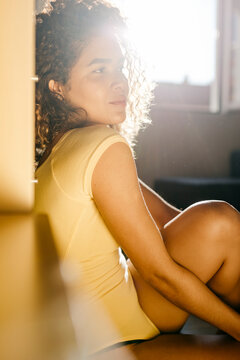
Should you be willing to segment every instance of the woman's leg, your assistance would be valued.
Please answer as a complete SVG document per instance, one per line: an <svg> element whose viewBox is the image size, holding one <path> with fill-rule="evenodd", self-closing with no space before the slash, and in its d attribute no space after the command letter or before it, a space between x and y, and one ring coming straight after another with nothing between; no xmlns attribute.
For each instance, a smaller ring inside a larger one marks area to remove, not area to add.
<svg viewBox="0 0 240 360"><path fill-rule="evenodd" d="M240 302L240 213L227 203L219 201L212 202L203 202L195 204L188 208L167 224L161 231L166 247L169 253L174 260L181 265L191 271L205 283L220 297L227 303L238 309ZM129 268L132 274L141 306L145 312L161 331L170 332L178 331L186 321L188 314L171 303L163 297L154 289L150 285L145 282L128 259Z"/></svg>
<svg viewBox="0 0 240 360"><path fill-rule="evenodd" d="M237 308L240 303L240 214L231 206L223 202L201 202L190 207L166 225L161 232L167 248L174 260L197 275L203 281L217 294L228 303ZM123 357L122 350L129 350L130 360L200 360L204 359L209 360L238 360L240 356L240 342L236 341L227 335L199 335L163 334L153 339L137 344L115 349L95 355L91 359L97 360L128 359L127 354ZM187 319L188 314L169 302L143 280L130 261L128 260L129 265L137 291L140 303L142 307L152 321L163 331L173 332L179 330Z"/></svg>

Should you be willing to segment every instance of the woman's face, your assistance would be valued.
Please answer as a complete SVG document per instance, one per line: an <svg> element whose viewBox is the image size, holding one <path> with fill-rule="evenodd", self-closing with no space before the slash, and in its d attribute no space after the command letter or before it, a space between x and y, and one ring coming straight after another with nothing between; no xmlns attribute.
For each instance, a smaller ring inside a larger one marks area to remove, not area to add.
<svg viewBox="0 0 240 360"><path fill-rule="evenodd" d="M89 125L100 124L118 124L124 121L126 117L126 105L128 93L128 85L127 80L122 72L124 59L118 42L112 37L99 36L91 39L91 40L82 53L76 64L72 68L68 82L62 88L64 98L74 106L83 108L88 113Z"/></svg>

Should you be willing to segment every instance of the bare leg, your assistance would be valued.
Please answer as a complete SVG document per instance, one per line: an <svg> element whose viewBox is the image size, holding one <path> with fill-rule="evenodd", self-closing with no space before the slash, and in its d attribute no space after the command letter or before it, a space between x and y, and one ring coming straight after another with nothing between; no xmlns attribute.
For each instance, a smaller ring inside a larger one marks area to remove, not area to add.
<svg viewBox="0 0 240 360"><path fill-rule="evenodd" d="M185 221L189 223L189 230L186 228L187 224L180 224L180 217L176 221L173 228L170 223L165 226L162 233L167 249L176 262L190 270L198 276L203 282L207 283L208 287L227 303L232 306L238 308L240 304L240 213L230 205L224 202L205 202L197 204L184 213ZM176 241L173 239L178 231L178 227L182 228L181 236L177 237L178 244L176 247ZM187 220L188 212L192 213Z"/></svg>
<svg viewBox="0 0 240 360"><path fill-rule="evenodd" d="M237 308L240 303L240 214L232 207L224 202L202 202L190 207L167 224L161 232L165 243L169 253L176 262L193 272L197 276L205 283L220 297L227 303ZM147 283L142 278L129 260L129 267L133 277L141 306L149 317L161 331L172 332L179 330L187 319L188 314L171 303L163 297Z"/></svg>
<svg viewBox="0 0 240 360"><path fill-rule="evenodd" d="M234 208L223 202L203 202L186 209L183 213L167 224L161 232L169 253L176 262L193 272L227 303L237 308L240 303L240 215ZM199 335L163 334L153 339L137 344L124 347L129 350L136 360L141 360L214 360L236 360L240 358L240 343L225 335ZM161 331L173 332L179 330L187 319L188 314L168 301L143 280L130 261L128 260L129 267L136 287L140 303L145 312ZM93 359L100 360L121 358L121 348L117 348L98 355Z"/></svg>

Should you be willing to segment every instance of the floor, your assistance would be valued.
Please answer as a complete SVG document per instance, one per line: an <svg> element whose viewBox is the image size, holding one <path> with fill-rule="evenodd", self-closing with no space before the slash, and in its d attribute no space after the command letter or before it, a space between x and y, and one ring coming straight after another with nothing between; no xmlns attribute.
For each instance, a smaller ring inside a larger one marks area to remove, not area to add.
<svg viewBox="0 0 240 360"><path fill-rule="evenodd" d="M187 321L181 331L182 334L216 334L217 332L217 328L197 318L192 315L191 314L189 318Z"/></svg>

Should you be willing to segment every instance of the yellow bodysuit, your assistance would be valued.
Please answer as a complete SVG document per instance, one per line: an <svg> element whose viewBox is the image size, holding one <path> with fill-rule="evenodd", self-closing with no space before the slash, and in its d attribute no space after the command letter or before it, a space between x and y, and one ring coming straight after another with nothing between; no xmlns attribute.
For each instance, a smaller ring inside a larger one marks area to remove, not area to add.
<svg viewBox="0 0 240 360"><path fill-rule="evenodd" d="M148 339L159 334L159 330L146 315L140 307L132 278L118 244L105 224L94 202L91 187L91 181L93 170L104 151L112 144L118 142L127 142L118 132L104 125L96 125L67 131L53 148L49 158L37 169L36 176L38 182L36 186L35 211L48 214L49 219L55 242L60 258L80 267L79 283L91 300L103 308L116 329L116 334L105 337L101 344L97 345L96 351L119 342L138 339Z"/></svg>

